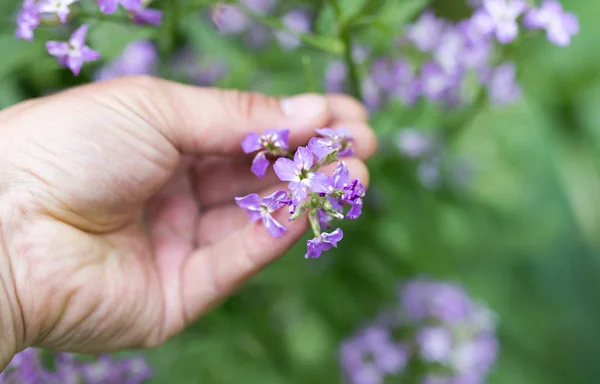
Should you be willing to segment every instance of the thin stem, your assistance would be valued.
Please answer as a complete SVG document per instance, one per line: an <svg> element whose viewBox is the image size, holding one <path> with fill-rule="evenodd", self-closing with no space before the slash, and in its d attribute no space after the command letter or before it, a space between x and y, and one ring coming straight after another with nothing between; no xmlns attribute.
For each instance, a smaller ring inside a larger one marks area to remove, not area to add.
<svg viewBox="0 0 600 384"><path fill-rule="evenodd" d="M320 232L320 226L318 218L316 209L311 209L308 216L309 216L309 221L311 225L311 228L315 236L315 237L319 237L321 233Z"/></svg>
<svg viewBox="0 0 600 384"><path fill-rule="evenodd" d="M362 92L360 78L358 69L352 55L353 53L353 44L349 24L344 19L342 11L342 7L339 0L331 0L331 4L334 10L335 15L336 15L339 37L343 44L344 48L344 60L346 64L350 78L351 94L359 100L362 100Z"/></svg>
<svg viewBox="0 0 600 384"><path fill-rule="evenodd" d="M161 71L163 76L167 75L169 58L175 46L179 29L180 10L178 0L167 0L164 11L165 16L165 20L162 26L159 41L159 52L161 64Z"/></svg>

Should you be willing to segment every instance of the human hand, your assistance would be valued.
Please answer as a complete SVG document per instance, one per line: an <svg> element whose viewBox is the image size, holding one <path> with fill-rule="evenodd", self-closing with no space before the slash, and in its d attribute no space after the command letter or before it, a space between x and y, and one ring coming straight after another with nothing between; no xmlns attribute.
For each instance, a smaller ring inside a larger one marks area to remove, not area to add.
<svg viewBox="0 0 600 384"><path fill-rule="evenodd" d="M274 240L260 223L248 223L247 214L234 203L234 197L257 191L265 192L285 188L271 170L262 180L250 173L250 158L243 154L240 142L248 132L262 132L269 128L290 128L290 146L304 145L314 134L314 127L347 127L356 139L356 157L346 160L352 174L366 184L369 178L363 161L375 151L375 137L367 123L367 114L359 103L343 95L307 95L281 101L264 95L192 87L146 77L132 77L84 86L41 99L29 101L0 112L0 296L0 371L16 351L31 346L88 353L157 346L212 308L244 282L291 247L307 229L307 220L278 220L288 227L287 235ZM283 219L288 212L277 212Z"/></svg>

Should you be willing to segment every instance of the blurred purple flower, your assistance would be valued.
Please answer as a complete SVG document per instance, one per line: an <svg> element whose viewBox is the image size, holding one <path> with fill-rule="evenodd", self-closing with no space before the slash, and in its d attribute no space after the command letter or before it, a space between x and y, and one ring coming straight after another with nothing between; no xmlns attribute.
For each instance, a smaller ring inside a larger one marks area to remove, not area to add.
<svg viewBox="0 0 600 384"><path fill-rule="evenodd" d="M292 198L293 206L296 206L307 197L309 188L312 192L321 193L327 193L331 187L332 181L331 177L319 172L315 172L311 170L314 163L314 155L307 147L299 147L296 152L293 160L281 157L275 161L274 168L275 172L281 181L289 181L289 188L292 193Z"/></svg>
<svg viewBox="0 0 600 384"><path fill-rule="evenodd" d="M572 13L564 11L560 2L553 0L545 0L539 9L531 8L527 13L524 20L526 27L533 29L546 29L548 40L554 44L561 46L565 46L570 45L571 37L579 32L579 23L577 17Z"/></svg>
<svg viewBox="0 0 600 384"><path fill-rule="evenodd" d="M212 13L212 19L219 32L229 35L234 35L239 34L245 30L251 21L246 14L236 6L219 4L214 7Z"/></svg>
<svg viewBox="0 0 600 384"><path fill-rule="evenodd" d="M300 46L301 42L298 36L303 33L309 32L311 27L311 23L307 13L300 10L295 10L286 14L282 19L283 23L287 30L283 31L276 31L276 37L281 47L285 49L291 50Z"/></svg>
<svg viewBox="0 0 600 384"><path fill-rule="evenodd" d="M157 67L158 53L154 44L146 40L139 40L130 43L126 46L120 56L110 63L106 65L95 74L95 80L100 81L107 80L122 76L131 75L152 75L156 73Z"/></svg>
<svg viewBox="0 0 600 384"><path fill-rule="evenodd" d="M258 194L251 194L244 197L236 197L235 200L238 206L245 209L249 216L251 221L255 221L261 219L264 226L271 235L276 238L280 237L288 230L273 218L271 213L277 210L283 206L289 204L288 193L285 191L278 191L261 199Z"/></svg>
<svg viewBox="0 0 600 384"><path fill-rule="evenodd" d="M24 0L22 7L18 14L17 19L17 28L15 34L17 38L26 40L30 41L33 40L33 31L39 26L40 22L40 14L37 8L36 0Z"/></svg>
<svg viewBox="0 0 600 384"><path fill-rule="evenodd" d="M339 93L343 91L346 78L347 74L347 70L346 65L343 61L339 60L333 60L328 63L325 74L325 88L327 92L332 93Z"/></svg>
<svg viewBox="0 0 600 384"><path fill-rule="evenodd" d="M395 139L396 144L402 154L407 157L412 158L417 158L431 153L436 147L435 142L424 133L412 128L403 128L398 134Z"/></svg>
<svg viewBox="0 0 600 384"><path fill-rule="evenodd" d="M516 37L518 33L518 29L517 18L526 10L527 6L524 0L483 0L482 4L482 8L476 11L473 16L472 21L479 32L486 34L494 34L500 43L505 44L513 41Z"/></svg>
<svg viewBox="0 0 600 384"><path fill-rule="evenodd" d="M163 15L161 10L148 8L140 7L131 11L131 16L135 24L142 25L152 25L157 26L161 25Z"/></svg>
<svg viewBox="0 0 600 384"><path fill-rule="evenodd" d="M59 64L68 68L77 76L85 62L93 61L100 58L100 54L88 47L85 43L86 36L88 29L88 25L83 25L73 32L68 42L52 41L48 41L46 44L47 51L52 55L58 58Z"/></svg>
<svg viewBox="0 0 600 384"><path fill-rule="evenodd" d="M514 63L510 62L505 62L492 71L490 78L487 82L489 97L490 101L494 106L499 107L508 104L513 103L519 99L521 95L521 89L516 80L516 67Z"/></svg>
<svg viewBox="0 0 600 384"><path fill-rule="evenodd" d="M420 355L423 360L430 362L444 362L448 360L453 348L453 342L451 332L447 329L443 327L424 327L419 332L416 337Z"/></svg>
<svg viewBox="0 0 600 384"><path fill-rule="evenodd" d="M323 232L317 237L313 239L307 241L307 253L305 254L305 258L318 258L321 254L321 253L329 250L334 247L337 247L337 243L342 240L343 236L343 231L339 228L330 233Z"/></svg>
<svg viewBox="0 0 600 384"><path fill-rule="evenodd" d="M442 101L448 94L448 92L452 86L456 84L456 75L446 73L440 66L432 62L427 62L422 68L419 81L419 85L422 95L431 101Z"/></svg>
<svg viewBox="0 0 600 384"><path fill-rule="evenodd" d="M424 52L431 52L437 45L441 36L446 23L441 19L437 18L432 11L425 11L415 23L407 27L406 34L406 39L413 44L420 50Z"/></svg>

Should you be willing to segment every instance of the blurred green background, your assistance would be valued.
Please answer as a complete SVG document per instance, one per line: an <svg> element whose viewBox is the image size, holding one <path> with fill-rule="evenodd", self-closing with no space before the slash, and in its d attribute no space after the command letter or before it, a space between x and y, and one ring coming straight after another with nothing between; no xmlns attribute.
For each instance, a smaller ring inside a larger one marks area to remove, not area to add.
<svg viewBox="0 0 600 384"><path fill-rule="evenodd" d="M600 372L600 142L600 2L591 0L563 0L564 7L579 14L582 29L569 48L554 47L542 35L517 48L520 81L525 93L520 103L500 109L484 108L478 111L452 140L449 151L457 157L468 159L474 167L474 179L467 184L432 190L423 187L415 177L415 164L400 156L386 139L405 126L436 130L448 117L432 107L411 111L395 105L374 114L371 122L382 139L381 152L370 161L372 181L365 213L358 221L343 224L345 239L339 248L315 260L305 261L303 243L248 283L241 291L186 332L147 356L157 371L156 383L340 383L337 347L340 340L352 334L361 323L373 317L382 306L393 302L396 282L422 273L462 282L474 296L487 302L499 315L501 356L489 382L506 384L597 383ZM225 60L231 70L218 86L254 90L280 95L306 91L311 82L299 77L309 63L319 91L327 55L308 48L283 52L276 47L257 51L247 49L239 39L220 36L202 15L189 15L182 20L182 35L201 55L202 60ZM35 43L14 40L13 0L0 0L0 11L4 17L0 30L0 108L84 82L100 64L90 65L80 79L57 67L54 58L45 54L42 43L51 33L43 30ZM159 36L165 31L103 22L92 29L89 44L109 58L117 56L131 39ZM462 0L433 2L443 16L456 17L465 9ZM367 29L358 39L380 51L393 43L376 41ZM283 2L282 7L297 7L301 2Z"/></svg>

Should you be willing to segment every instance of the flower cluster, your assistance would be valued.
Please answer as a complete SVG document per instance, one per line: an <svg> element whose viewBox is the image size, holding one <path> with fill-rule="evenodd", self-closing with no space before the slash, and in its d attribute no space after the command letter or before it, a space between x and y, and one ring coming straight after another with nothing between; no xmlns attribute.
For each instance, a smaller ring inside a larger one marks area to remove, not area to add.
<svg viewBox="0 0 600 384"><path fill-rule="evenodd" d="M399 293L400 305L392 310L384 312L381 317L341 344L340 353L341 363L347 382L354 384L374 384L388 382L404 382L403 378L410 377L412 382L427 384L465 384L485 382L486 377L496 359L498 346L495 334L496 322L494 314L482 304L473 301L462 288L454 284L418 278L402 286Z"/></svg>
<svg viewBox="0 0 600 384"><path fill-rule="evenodd" d="M292 10L284 15L281 20L285 30L277 31L273 34L264 26L250 18L245 11L249 11L258 15L267 15L276 7L276 0L240 0L240 6L219 4L212 9L212 19L214 24L221 33L228 35L238 35L242 34L246 44L253 47L260 47L266 45L274 36L281 47L290 50L296 48L301 44L297 34L309 32L311 28L311 21L308 15L305 11L298 9Z"/></svg>
<svg viewBox="0 0 600 384"><path fill-rule="evenodd" d="M79 0L25 0L17 16L17 22L16 37L25 40L34 40L34 30L41 25L66 24L78 14L86 15ZM87 23L76 28L67 41L47 41L46 46L48 53L57 58L60 65L69 68L75 75L79 74L84 63L100 59L100 53L87 46L85 42L89 27ZM162 20L162 12L158 10L147 8L142 0L97 0L97 7L101 13L109 15L117 12L120 4L135 24L160 25Z"/></svg>
<svg viewBox="0 0 600 384"><path fill-rule="evenodd" d="M514 41L518 37L520 25L531 30L542 29L546 31L549 41L563 47L569 44L572 36L578 33L579 27L576 16L563 10L561 4L554 0L545 0L539 8L530 7L524 0L483 0L469 2L475 9L472 16L456 23L436 16L431 10L427 10L413 23L405 27L398 39L398 53L375 59L372 63L368 75L362 79L363 97L372 110L396 100L410 106L422 98L434 102L440 102L453 107L468 105L473 102L480 88L484 87L492 104L498 106L514 102L520 97L521 91L516 79L515 64L510 61L503 61L502 52L503 46ZM346 69L343 63L334 60L329 65L325 79L325 86L328 90L337 91L346 79Z"/></svg>
<svg viewBox="0 0 600 384"><path fill-rule="evenodd" d="M252 172L259 177L264 177L271 163L275 173L280 180L288 182L288 190L277 191L268 196L261 198L257 193L235 198L237 204L248 212L251 222L261 219L264 226L273 237L280 237L287 231L285 227L272 217L272 213L286 206L290 214L290 221L296 219L307 212L315 237L307 242L306 258L318 258L322 252L336 246L343 236L342 230L338 228L328 233L321 231L330 228L332 219L357 219L361 214L365 188L357 179L351 180L346 164L339 158L353 154L353 139L347 131L341 128L335 129L325 128L315 130L321 136L312 138L306 147L299 147L293 154L289 149L289 130L269 130L262 134L249 133L242 142L242 148L246 154L255 153L251 168ZM323 173L320 168L337 163L332 176ZM346 206L350 207L347 213L343 213Z"/></svg>
<svg viewBox="0 0 600 384"><path fill-rule="evenodd" d="M113 358L108 355L102 355L95 360L91 361L70 353L51 353L33 348L28 348L15 356L5 371L0 373L0 383L7 384L15 384L30 383L35 384L50 383L73 384L101 384L105 383L118 384L141 384L149 381L153 375L152 370L142 356L138 356L120 359ZM51 359L52 363L48 363Z"/></svg>

